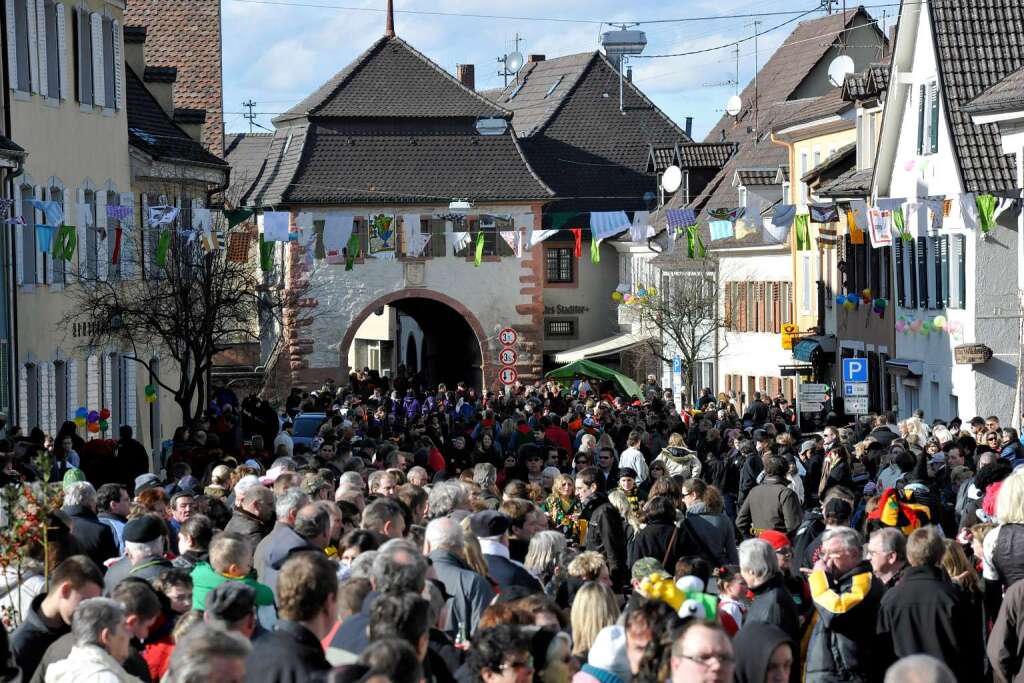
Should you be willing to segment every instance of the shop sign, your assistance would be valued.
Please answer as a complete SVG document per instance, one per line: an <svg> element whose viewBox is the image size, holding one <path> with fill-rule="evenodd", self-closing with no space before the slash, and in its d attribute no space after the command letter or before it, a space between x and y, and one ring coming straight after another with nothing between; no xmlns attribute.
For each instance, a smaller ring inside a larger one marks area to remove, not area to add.
<svg viewBox="0 0 1024 683"><path fill-rule="evenodd" d="M956 364L979 364L987 362L992 358L993 352L991 348L983 344L967 344L954 347L954 359Z"/></svg>

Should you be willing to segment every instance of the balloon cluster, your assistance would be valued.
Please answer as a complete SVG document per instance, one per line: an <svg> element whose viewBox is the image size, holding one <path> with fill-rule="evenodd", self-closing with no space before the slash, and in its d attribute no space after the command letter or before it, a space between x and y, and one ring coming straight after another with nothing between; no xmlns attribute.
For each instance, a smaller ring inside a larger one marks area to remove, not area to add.
<svg viewBox="0 0 1024 683"><path fill-rule="evenodd" d="M157 402L157 388L154 384L150 384L145 386L144 391L145 401L151 404Z"/></svg>
<svg viewBox="0 0 1024 683"><path fill-rule="evenodd" d="M843 307L846 310L852 310L862 304L870 304L872 308L872 312L877 315L882 316L889 305L888 299L880 297L873 298L871 288L866 288L859 293L852 293L845 295L840 294L836 298L836 304Z"/></svg>
<svg viewBox="0 0 1024 683"><path fill-rule="evenodd" d="M933 333L940 334L944 332L954 335L958 334L962 328L962 322L948 320L945 316L939 315L931 319L912 319L902 316L895 322L895 330L900 333L907 334L919 334L926 337Z"/></svg>
<svg viewBox="0 0 1024 683"><path fill-rule="evenodd" d="M90 411L87 407L79 407L75 413L74 423L79 427L86 427L88 432L94 434L107 431L109 428L110 409L104 408L98 411L94 410Z"/></svg>
<svg viewBox="0 0 1024 683"><path fill-rule="evenodd" d="M656 297L658 293L656 288L652 287L646 287L642 284L638 284L637 289L635 293L628 291L628 289L621 287L612 292L611 297L612 301L616 303L624 303L628 305L636 305L645 303L650 299Z"/></svg>

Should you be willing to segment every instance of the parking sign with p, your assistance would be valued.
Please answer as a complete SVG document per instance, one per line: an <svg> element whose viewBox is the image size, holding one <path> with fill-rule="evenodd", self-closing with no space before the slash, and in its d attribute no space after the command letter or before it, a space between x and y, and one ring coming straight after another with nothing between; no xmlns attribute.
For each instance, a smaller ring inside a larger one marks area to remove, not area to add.
<svg viewBox="0 0 1024 683"><path fill-rule="evenodd" d="M868 382L868 363L866 358L845 358L842 363L843 383L864 383Z"/></svg>

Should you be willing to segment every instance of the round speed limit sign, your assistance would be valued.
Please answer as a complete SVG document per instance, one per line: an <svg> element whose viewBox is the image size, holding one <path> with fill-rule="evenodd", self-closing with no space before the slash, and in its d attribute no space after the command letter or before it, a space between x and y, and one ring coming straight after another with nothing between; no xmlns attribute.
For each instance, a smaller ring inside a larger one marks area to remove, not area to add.
<svg viewBox="0 0 1024 683"><path fill-rule="evenodd" d="M516 344L518 340L518 333L512 328L504 328L499 333L498 338L500 343L504 346L512 346Z"/></svg>
<svg viewBox="0 0 1024 683"><path fill-rule="evenodd" d="M518 380L518 372L512 367L503 367L498 374L499 381L505 385L512 385Z"/></svg>
<svg viewBox="0 0 1024 683"><path fill-rule="evenodd" d="M502 365L507 366L511 366L515 365L518 359L518 354L513 348L504 348L499 354L499 360Z"/></svg>

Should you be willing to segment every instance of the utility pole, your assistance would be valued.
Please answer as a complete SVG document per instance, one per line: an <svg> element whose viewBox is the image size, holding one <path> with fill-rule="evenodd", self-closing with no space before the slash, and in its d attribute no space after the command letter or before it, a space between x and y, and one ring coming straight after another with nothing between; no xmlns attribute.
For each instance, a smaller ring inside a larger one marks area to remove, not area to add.
<svg viewBox="0 0 1024 683"><path fill-rule="evenodd" d="M821 0L821 8L825 10L826 14L831 15L833 10L833 5L839 1L837 0Z"/></svg>
<svg viewBox="0 0 1024 683"><path fill-rule="evenodd" d="M754 123L753 127L756 141L759 128L759 109L758 86L759 56L758 40L759 32L759 28L762 23L760 19L755 18L752 23L747 25L753 27L754 31L753 38L755 51L754 88Z"/></svg>
<svg viewBox="0 0 1024 683"><path fill-rule="evenodd" d="M252 134L253 132L256 116L254 113L255 102L251 100L244 102L242 106L248 109L248 113L242 116L249 122L249 133Z"/></svg>

